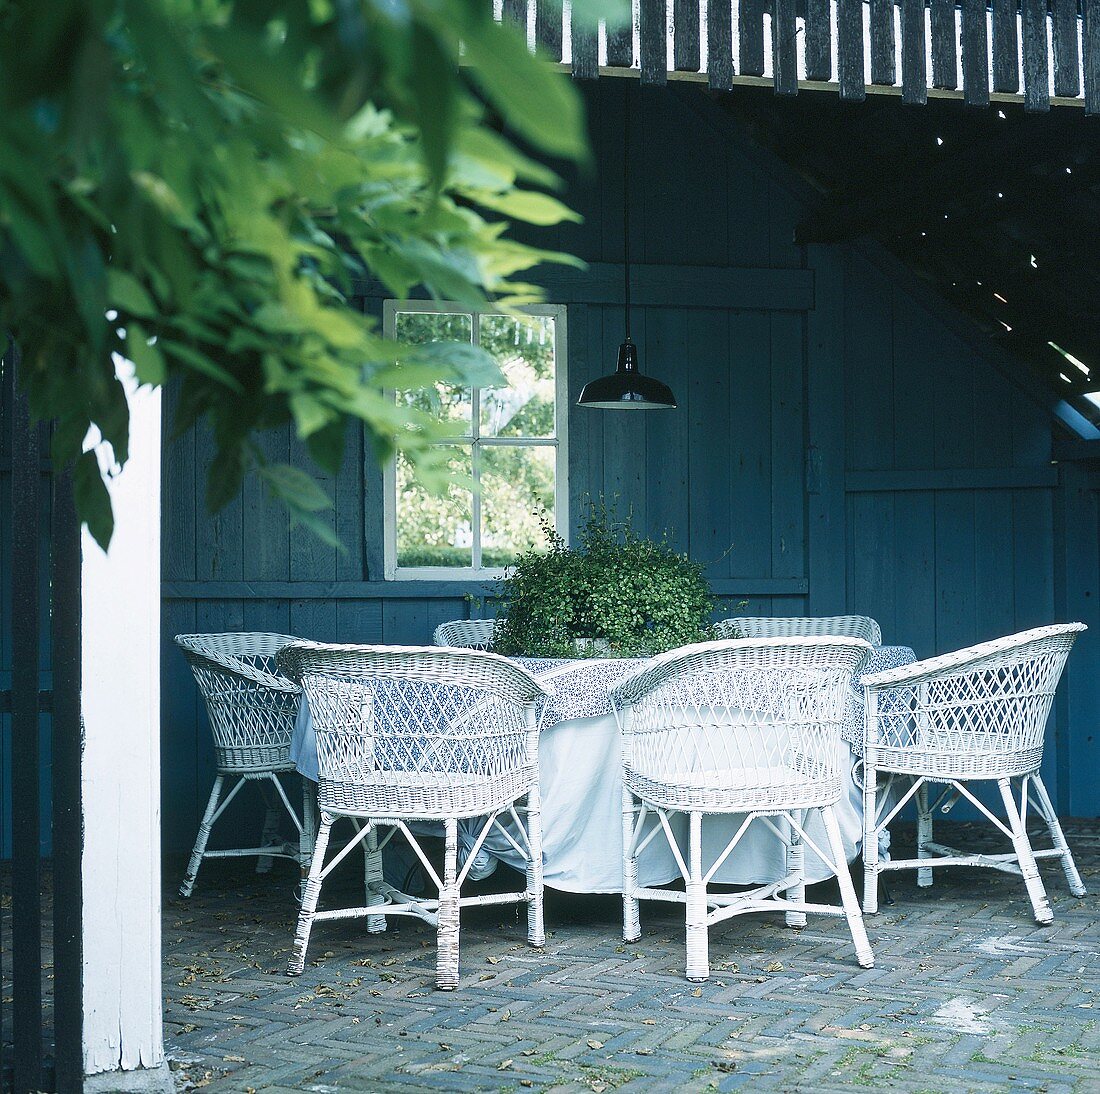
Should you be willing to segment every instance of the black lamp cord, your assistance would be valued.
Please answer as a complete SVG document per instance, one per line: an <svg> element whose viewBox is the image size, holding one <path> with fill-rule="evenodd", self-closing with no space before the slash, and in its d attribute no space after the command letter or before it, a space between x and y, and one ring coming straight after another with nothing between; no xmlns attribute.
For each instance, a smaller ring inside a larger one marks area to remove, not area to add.
<svg viewBox="0 0 1100 1094"><path fill-rule="evenodd" d="M630 315L631 307L630 284L629 229L629 198L630 154L630 89L628 80L624 80L624 114L623 185L624 271L625 341L630 341Z"/></svg>

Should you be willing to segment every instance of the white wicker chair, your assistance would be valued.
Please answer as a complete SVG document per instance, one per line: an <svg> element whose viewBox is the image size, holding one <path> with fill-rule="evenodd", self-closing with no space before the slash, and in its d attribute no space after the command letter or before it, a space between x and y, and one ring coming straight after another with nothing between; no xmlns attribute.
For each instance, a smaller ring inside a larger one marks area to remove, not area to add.
<svg viewBox="0 0 1100 1094"><path fill-rule="evenodd" d="M297 639L290 636L263 633L181 634L174 638L190 664L207 709L214 742L216 775L179 895L190 897L203 858L258 856L257 873L269 870L272 857L293 858L304 867L309 858L309 840L303 820L310 807L310 786L303 780L303 817L298 816L290 804L278 774L295 771L288 754L299 706L300 687L274 670L276 652ZM254 781L265 791L266 815L259 847L209 851L206 846L213 826L243 785ZM299 833L299 847L276 841L281 807L286 809ZM223 799L226 780L236 780ZM268 784L273 784L277 796L271 796Z"/></svg>
<svg viewBox="0 0 1100 1094"><path fill-rule="evenodd" d="M687 977L695 982L709 977L708 929L711 924L748 912L783 910L790 926L804 926L806 911L846 916L860 966L872 967L873 961L833 809L842 792L840 729L853 674L871 647L863 640L825 636L810 638L737 639L703 643L662 654L611 691L620 727L624 776L623 809L623 879L624 939L634 941L640 937L639 898L686 903ZM706 887L753 821L766 825L787 848L787 876L744 892L711 894ZM684 892L638 887L637 855L662 828L686 883ZM806 844L837 877L841 890L842 908L805 901L804 848ZM701 860L701 823L706 813L746 814L732 839L705 872ZM806 834L806 813L819 809L828 841L827 851ZM688 813L689 835L686 858L669 824L669 813ZM655 814L660 824L644 831L648 814Z"/></svg>
<svg viewBox="0 0 1100 1094"><path fill-rule="evenodd" d="M443 623L437 626L433 634L433 642L435 646L454 648L467 648L487 651L492 646L496 619L472 619L470 620L456 620Z"/></svg>
<svg viewBox="0 0 1100 1094"><path fill-rule="evenodd" d="M719 639L732 638L758 638L800 636L835 636L861 638L877 648L883 644L879 624L870 617L858 615L816 617L733 617L720 621L714 625L715 637Z"/></svg>
<svg viewBox="0 0 1100 1094"><path fill-rule="evenodd" d="M312 924L318 920L367 916L370 933L386 930L386 914L417 915L437 928L437 986L445 991L458 987L460 907L525 902L528 906L528 940L533 947L544 944L542 843L538 771L538 702L547 695L539 682L522 668L495 654L471 650L296 643L281 652L278 665L302 685L310 708L317 739L320 822L288 970L292 976L302 972ZM494 826L528 860L524 891L462 898L459 891L480 846ZM316 911L321 885L331 870L362 840L367 850L367 907ZM438 899L417 899L387 884L382 878L381 851L397 830L405 836L438 891ZM415 820L442 820L445 834L445 860L441 878L406 823ZM483 817L477 841L460 872L457 865L457 821ZM340 817L352 818L358 832L326 866L324 859L332 825ZM521 824L515 803L526 797L527 825ZM512 819L514 830L501 825L502 815Z"/></svg>
<svg viewBox="0 0 1100 1094"><path fill-rule="evenodd" d="M1059 857L1072 894L1083 897L1085 890L1039 772L1045 727L1057 686L1072 645L1085 626L1077 623L1039 628L864 677L866 693L864 812L865 913L877 912L877 879L884 870L917 869L919 887L932 885L932 867L955 865L984 866L1022 876L1038 923L1051 923L1053 916L1035 859ZM932 814L937 807L945 814L961 798L966 798L1013 843L1011 854L967 854L933 841ZM917 859L886 861L879 860L879 835L912 797L918 813ZM1007 823L996 817L965 785L974 780L996 780L1006 812ZM1049 828L1054 848L1034 851L1025 831L1029 803ZM896 780L910 785L894 798L890 792ZM943 789L930 804L929 784ZM890 804L885 816L879 816L883 802ZM1013 783L1018 783L1018 802L1014 799ZM878 775L886 775L885 785L878 785Z"/></svg>

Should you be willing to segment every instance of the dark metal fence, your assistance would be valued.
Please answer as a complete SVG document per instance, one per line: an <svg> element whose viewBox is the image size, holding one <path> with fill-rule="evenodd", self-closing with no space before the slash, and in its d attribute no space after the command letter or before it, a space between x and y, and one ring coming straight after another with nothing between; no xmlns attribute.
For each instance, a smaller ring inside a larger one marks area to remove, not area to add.
<svg viewBox="0 0 1100 1094"><path fill-rule="evenodd" d="M54 475L48 457L48 428L31 421L25 397L18 390L19 353L10 347L0 364L0 482L2 486L0 540L0 723L6 725L3 800L10 802L10 915L3 918L2 943L5 991L0 992L0 1088L18 1094L30 1091L79 1091L82 1085L81 894L80 533L69 475Z"/></svg>

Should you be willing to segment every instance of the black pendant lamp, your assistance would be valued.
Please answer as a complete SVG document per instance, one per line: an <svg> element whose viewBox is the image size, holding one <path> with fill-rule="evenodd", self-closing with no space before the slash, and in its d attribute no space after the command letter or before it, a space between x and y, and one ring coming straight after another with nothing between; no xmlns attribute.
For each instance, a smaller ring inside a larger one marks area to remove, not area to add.
<svg viewBox="0 0 1100 1094"><path fill-rule="evenodd" d="M602 409L639 410L675 409L677 405L670 388L660 381L642 374L638 367L638 352L630 334L629 202L628 195L630 164L629 89L625 89L624 108L624 149L623 153L624 175L623 199L624 221L624 273L625 337L619 348L615 373L588 382L583 388L577 405Z"/></svg>

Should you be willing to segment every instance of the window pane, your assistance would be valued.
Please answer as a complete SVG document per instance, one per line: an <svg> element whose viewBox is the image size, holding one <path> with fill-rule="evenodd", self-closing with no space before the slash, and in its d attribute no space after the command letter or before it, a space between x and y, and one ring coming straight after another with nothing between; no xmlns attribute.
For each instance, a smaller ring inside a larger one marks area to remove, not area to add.
<svg viewBox="0 0 1100 1094"><path fill-rule="evenodd" d="M395 316L395 338L400 341L416 345L439 341L472 342L472 318L468 313L398 312ZM472 427L472 397L469 389L440 383L430 388L399 393L400 399L444 422L454 422L456 435L470 435Z"/></svg>
<svg viewBox="0 0 1100 1094"><path fill-rule="evenodd" d="M542 547L546 542L539 525L539 517L544 514L553 523L556 449L552 446L485 446L480 449L481 470L482 566L495 568L511 565L520 553L532 547Z"/></svg>
<svg viewBox="0 0 1100 1094"><path fill-rule="evenodd" d="M441 496L432 495L414 478L406 460L399 456L396 462L396 520L397 566L403 567L443 566L458 567L472 567L472 494L467 486L450 482ZM469 448L455 446L448 451L447 464L453 474L471 475L471 457Z"/></svg>
<svg viewBox="0 0 1100 1094"><path fill-rule="evenodd" d="M554 437L555 388L554 321L552 317L531 316L518 318L504 315L482 315L480 321L480 340L482 347L493 355L509 383L509 387L481 390L480 415L480 435L507 437Z"/></svg>

